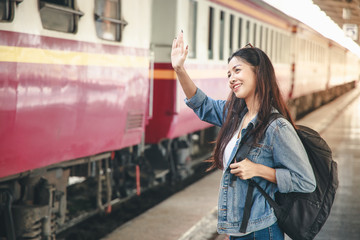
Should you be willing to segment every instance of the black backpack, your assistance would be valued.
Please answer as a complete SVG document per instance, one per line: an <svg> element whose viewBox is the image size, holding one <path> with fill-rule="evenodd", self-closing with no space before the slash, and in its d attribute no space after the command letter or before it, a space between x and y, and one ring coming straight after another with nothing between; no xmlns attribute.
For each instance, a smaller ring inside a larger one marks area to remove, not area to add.
<svg viewBox="0 0 360 240"><path fill-rule="evenodd" d="M277 192L275 195L275 201L253 180L249 179L249 186L246 198L244 214L240 232L246 232L246 227L250 216L252 201L252 194L255 186L274 209L280 228L291 238L295 240L312 240L320 230L328 217L335 197L336 190L338 186L338 181L337 164L332 158L332 154L331 150L323 138L315 131L308 127L298 125L296 131L306 150L316 179L316 188L314 192L310 193L281 193ZM250 135L241 145L236 155L237 162L243 160L247 155L252 145L246 143L253 139ZM281 114L277 113L271 115L268 125L277 118L283 117Z"/></svg>

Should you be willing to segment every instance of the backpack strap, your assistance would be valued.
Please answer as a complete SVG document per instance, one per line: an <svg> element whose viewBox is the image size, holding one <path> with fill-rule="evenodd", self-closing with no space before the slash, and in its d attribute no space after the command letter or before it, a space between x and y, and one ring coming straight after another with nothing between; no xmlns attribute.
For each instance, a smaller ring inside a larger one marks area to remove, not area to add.
<svg viewBox="0 0 360 240"><path fill-rule="evenodd" d="M248 189L247 191L245 203L243 216L242 221L242 223L240 227L240 232L242 233L246 233L246 230L250 216L252 206L253 202L252 199L253 195L254 187L256 187L274 209L278 209L279 205L256 183L253 179L249 179L251 180L248 180ZM253 136L249 136L240 146L236 154L236 160L239 162L245 159L250 151L251 147L250 141L251 142L252 142ZM273 113L270 117L269 121L266 127L266 130L272 122L278 118L282 117L283 116L279 113Z"/></svg>

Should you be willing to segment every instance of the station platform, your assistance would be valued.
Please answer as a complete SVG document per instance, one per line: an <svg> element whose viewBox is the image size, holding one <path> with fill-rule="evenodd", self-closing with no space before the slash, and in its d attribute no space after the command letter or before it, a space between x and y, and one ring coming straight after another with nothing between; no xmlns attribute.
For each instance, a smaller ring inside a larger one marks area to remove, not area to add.
<svg viewBox="0 0 360 240"><path fill-rule="evenodd" d="M306 125L319 132L332 149L334 160L338 163L339 187L331 213L320 233L316 236L315 240L360 239L360 187L360 134L360 91L359 86L328 104L309 114L296 123L300 125ZM126 240L200 240L222 240L229 239L224 235L216 234L218 188L222 172L218 170L212 173L180 192L176 194L129 222L123 225L105 237L104 240L113 240L117 239Z"/></svg>

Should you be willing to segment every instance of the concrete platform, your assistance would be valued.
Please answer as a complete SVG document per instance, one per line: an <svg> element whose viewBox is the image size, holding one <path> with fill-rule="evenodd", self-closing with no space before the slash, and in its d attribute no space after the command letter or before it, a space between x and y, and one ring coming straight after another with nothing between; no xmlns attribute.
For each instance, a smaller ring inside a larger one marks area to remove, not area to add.
<svg viewBox="0 0 360 240"><path fill-rule="evenodd" d="M218 188L221 176L221 171L215 171L192 185L174 195L153 208L144 213L133 220L123 225L104 238L104 240L168 240L181 238L187 231L193 227L205 216L210 213L215 213L217 204ZM216 230L216 221L211 221L212 226L211 228ZM211 236L214 232L211 232L207 239Z"/></svg>

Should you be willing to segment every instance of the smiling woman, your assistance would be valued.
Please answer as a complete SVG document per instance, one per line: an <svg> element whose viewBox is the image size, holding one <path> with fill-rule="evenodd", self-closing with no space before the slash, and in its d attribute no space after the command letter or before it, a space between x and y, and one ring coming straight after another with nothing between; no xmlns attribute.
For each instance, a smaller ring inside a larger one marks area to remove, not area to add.
<svg viewBox="0 0 360 240"><path fill-rule="evenodd" d="M274 69L268 56L261 50L252 46L239 49L230 56L228 63L228 78L231 91L227 100L215 100L207 96L196 86L187 73L184 64L188 51L188 46L184 47L182 32L173 40L171 60L182 87L187 97L186 102L202 120L221 127L215 145L211 168L218 168L223 170L219 196L218 223L218 232L229 234L231 239L284 239L284 234L277 224L276 216L268 202L258 192L254 192L252 211L249 221L243 219L245 199L253 194L246 192L249 188L247 179L252 179L262 186L273 199L275 191L284 192L313 192L315 185L315 178L304 148L295 131L294 123L283 99L276 81ZM234 158L240 144L250 144L251 148L246 158L239 162ZM286 118L274 121L267 126L272 112L280 112ZM248 135L254 135L253 142L245 142Z"/></svg>

